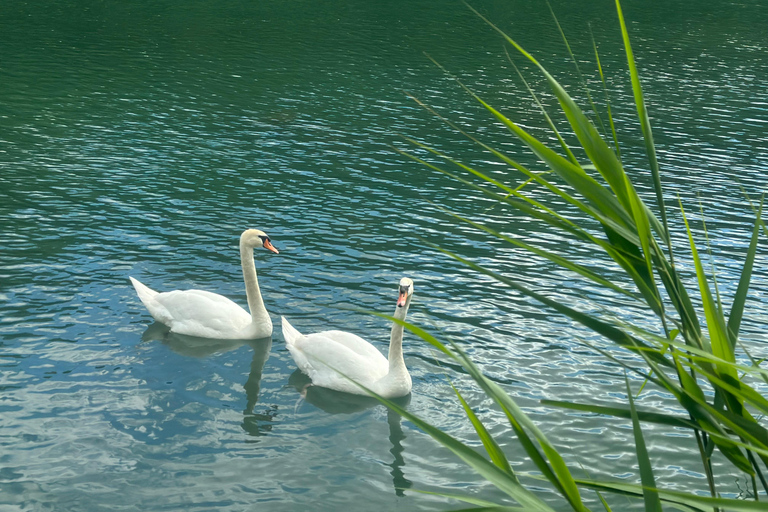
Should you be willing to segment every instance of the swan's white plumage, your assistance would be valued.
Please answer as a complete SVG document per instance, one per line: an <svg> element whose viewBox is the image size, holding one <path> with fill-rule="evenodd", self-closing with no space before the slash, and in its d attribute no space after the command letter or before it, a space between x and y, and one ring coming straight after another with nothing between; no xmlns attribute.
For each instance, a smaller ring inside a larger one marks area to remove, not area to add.
<svg viewBox="0 0 768 512"><path fill-rule="evenodd" d="M350 392L359 392L359 388L340 375L340 373L367 387L387 375L389 367L388 360L377 349L360 337L343 331L326 331L304 335L298 332L283 316L281 322L286 345L298 367L311 378L314 385Z"/></svg>
<svg viewBox="0 0 768 512"><path fill-rule="evenodd" d="M360 384L386 398L393 398L407 395L411 389L411 379L402 357L402 326L394 325L390 343L390 360L371 344L355 334L336 330L326 331L304 335L292 326L285 317L281 317L283 335L288 349L300 370L309 376L314 385L354 394L367 394L356 383ZM401 283L410 282L406 306L396 310L396 316L404 319L409 305L413 282L406 278Z"/></svg>
<svg viewBox="0 0 768 512"><path fill-rule="evenodd" d="M177 290L159 293L151 289L134 278L129 277L140 299L154 319L168 326L172 332L197 337L221 339L253 339L271 336L272 330L272 322L263 306L260 293L256 284L255 290L247 290L249 297L249 303L253 302L258 310L254 312L254 317L241 307L226 297L211 292L193 289L189 290ZM266 236L263 232L256 230L246 230L241 238L241 252L248 246L258 242L260 236ZM249 259L255 281L255 275L251 246L251 253L243 255L243 267ZM245 235L254 231L249 237ZM254 294L259 296L251 298Z"/></svg>

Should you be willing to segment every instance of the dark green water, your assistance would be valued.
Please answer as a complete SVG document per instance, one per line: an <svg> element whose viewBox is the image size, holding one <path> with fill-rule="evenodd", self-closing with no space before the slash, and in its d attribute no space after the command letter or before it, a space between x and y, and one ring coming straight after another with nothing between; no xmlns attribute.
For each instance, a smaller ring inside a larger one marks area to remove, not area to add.
<svg viewBox="0 0 768 512"><path fill-rule="evenodd" d="M271 341L240 344L199 343L155 333L127 278L131 274L157 290L197 287L220 293L246 305L236 239L247 226L268 231L281 254L256 253L260 284L274 322L286 314L301 331L337 328L361 334L385 350L389 330L386 321L349 310L354 307L392 313L398 279L407 275L416 282L410 320L452 337L529 412L573 466L583 465L593 477L638 481L630 427L624 422L543 408L541 397L606 404L623 396L620 370L577 344L589 333L426 249L419 236L444 245L576 306L595 299L612 313L643 323L642 312L584 286L565 273L450 221L428 201L435 201L523 239L594 257L532 224L398 155L389 145L404 146L397 133L419 138L515 183L521 180L415 105L405 90L528 163L533 159L422 54L429 53L495 106L543 137L542 121L508 63L499 38L458 1L73 2L0 2L0 511L20 510L442 510L457 505L407 488L502 497L421 432L368 402L315 392L301 402L295 368L277 327ZM738 186L754 197L768 183L768 10L757 0L627 2L625 9L648 99L670 207L679 194L694 218L702 202L725 296L733 293L753 218ZM587 23L591 21L613 96L625 161L648 199L650 181L632 111L613 3L600 0L553 3L596 92ZM447 383L447 374L497 435L519 471L532 469L499 415L462 373L437 365L429 347L409 336L404 351L415 384L408 408L457 437L478 444ZM577 83L545 4L500 0L474 4L543 60L564 83ZM706 491L692 439L684 432L648 429L648 442L660 486ZM768 278L765 251L759 254L743 336L757 358L768 356ZM639 402L644 407L670 408L669 398L649 388ZM722 493L736 497L747 485L724 471Z"/></svg>

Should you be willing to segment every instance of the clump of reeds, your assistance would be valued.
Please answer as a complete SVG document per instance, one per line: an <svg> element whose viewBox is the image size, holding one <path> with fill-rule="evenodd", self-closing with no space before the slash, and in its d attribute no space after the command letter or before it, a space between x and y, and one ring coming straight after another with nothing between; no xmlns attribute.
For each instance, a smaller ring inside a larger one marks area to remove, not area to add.
<svg viewBox="0 0 768 512"><path fill-rule="evenodd" d="M768 491L764 473L768 464L768 432L758 419L768 412L768 400L753 387L756 378L768 382L768 373L738 339L761 228L766 229L761 217L762 203L755 210L755 224L731 310L726 312L715 280L705 271L683 207L668 212L663 201L661 181L651 127L619 0L615 1L634 94L657 202L649 206L638 194L622 164L616 130L607 104L611 138L604 139L594 124L545 68L516 42L475 11L513 47L541 71L589 162L582 164L546 114L547 123L561 144L556 152L464 87L474 98L548 166L545 172L535 172L482 141L472 139L534 184L581 211L582 221L567 218L526 193L525 187L514 188L423 143L410 141L458 168L455 172L428 162L406 151L402 154L546 224L548 228L608 256L635 285L631 291L620 285L627 279L610 279L576 261L503 235L478 222L460 216L456 218L489 235L542 256L598 286L629 296L659 320L657 331L584 313L439 246L441 252L578 322L640 358L643 368L602 351L608 358L673 396L679 403L681 414L640 410L635 406L633 391L626 382L627 401L610 407L565 402L544 401L550 405L631 419L642 485L576 478L553 445L504 390L487 378L455 342L445 344L415 325L402 324L464 368L507 417L511 429L538 470L574 511L588 510L581 497L584 489L596 490L604 509L611 510L603 495L616 494L643 499L646 511L662 510L662 505L681 510L768 510L757 496ZM503 451L456 389L457 396L485 448L488 458L393 403L385 403L459 456L470 467L509 496L517 505L454 496L478 507L471 510L553 510L527 488L514 473ZM643 435L643 422L693 431L711 496L658 488ZM715 449L752 482L754 500L720 499L711 458ZM687 231L688 247L672 247L667 215L680 215ZM694 262L697 289L686 289L675 261L675 252ZM596 119L601 119L592 100L588 97ZM477 180L494 185L496 189L478 185ZM595 56L602 77L596 45ZM602 230L598 235L593 228L597 224Z"/></svg>

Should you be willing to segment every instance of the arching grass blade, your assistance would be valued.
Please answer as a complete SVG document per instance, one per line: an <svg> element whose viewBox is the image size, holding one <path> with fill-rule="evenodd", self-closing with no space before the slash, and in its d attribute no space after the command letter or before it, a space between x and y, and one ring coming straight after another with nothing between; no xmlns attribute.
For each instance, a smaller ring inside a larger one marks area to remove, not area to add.
<svg viewBox="0 0 768 512"><path fill-rule="evenodd" d="M643 495L646 512L661 512L662 508L658 493L656 489L656 483L651 464L640 425L637 412L635 409L634 400L628 379L625 372L625 380L634 436L637 455L643 489Z"/></svg>

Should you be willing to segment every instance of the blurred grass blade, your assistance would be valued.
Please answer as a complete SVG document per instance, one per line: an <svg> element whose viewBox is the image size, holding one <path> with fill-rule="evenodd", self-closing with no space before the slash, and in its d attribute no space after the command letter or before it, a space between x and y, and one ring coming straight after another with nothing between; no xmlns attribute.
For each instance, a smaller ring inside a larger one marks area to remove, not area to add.
<svg viewBox="0 0 768 512"><path fill-rule="evenodd" d="M641 481L643 485L643 495L646 512L661 512L662 508L658 493L656 490L656 484L651 464L640 425L637 412L635 408L634 401L628 378L625 371L625 380L635 442L637 457L640 471Z"/></svg>
<svg viewBox="0 0 768 512"><path fill-rule="evenodd" d="M485 427L468 404L455 386L451 385L467 415L471 422L491 459L497 466L506 471L517 481L517 479L514 474L505 455L496 441L489 433Z"/></svg>
<svg viewBox="0 0 768 512"><path fill-rule="evenodd" d="M595 492L598 496L606 512L612 512L611 508L605 499L602 493L598 491Z"/></svg>
<svg viewBox="0 0 768 512"><path fill-rule="evenodd" d="M493 506L489 506L476 508L462 509L455 510L452 512L525 512L529 509L525 509L517 507L506 506L498 505Z"/></svg>

